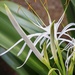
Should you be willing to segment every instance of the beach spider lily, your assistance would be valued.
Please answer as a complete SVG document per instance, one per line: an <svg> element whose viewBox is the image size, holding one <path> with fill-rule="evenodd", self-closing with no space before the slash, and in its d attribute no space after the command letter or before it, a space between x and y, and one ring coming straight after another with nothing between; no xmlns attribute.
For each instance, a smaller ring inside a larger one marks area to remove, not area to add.
<svg viewBox="0 0 75 75"><path fill-rule="evenodd" d="M42 25L43 23L44 27L37 21L37 25L36 23L32 21L32 23L42 30L43 30L43 32L31 34L27 35L22 29L19 25L17 21L15 19L7 6L5 4L5 8L8 16L12 24L16 30L22 38L18 41L11 47L6 51L0 54L0 56L1 56L7 53L8 52L17 45L21 42L24 41L25 42L22 47L20 51L18 52L17 56L19 56L23 51L27 44L30 49L26 58L24 62L21 66L17 67L18 68L22 67L27 61L31 54L33 52L38 59L43 63L45 63L42 61L46 61L45 60L43 56L44 56L43 49L40 53L36 46L39 42L40 43L40 47L41 49L43 44L46 40L47 44L47 47L46 48L47 50L50 46L54 60L56 61L57 57L58 47L59 46L64 42L67 41L65 42L70 42L70 40L60 37L64 35L65 35L71 38L69 34L67 34L68 31L73 30L75 30L73 28L67 29L69 28L71 24L70 24L65 27L63 28L65 29L61 29L63 30L59 32L58 29L64 17L66 9L67 9L67 6L64 12L58 21L58 22L55 23L55 21L52 22L50 16L49 12L48 11L44 5L41 0L40 1L46 11L48 16L49 24L47 27L44 23L36 13L35 11L35 13L42 22ZM31 39L34 38L36 39L32 42ZM29 3L25 0L27 4ZM61 67L57 64L59 68ZM60 40L60 44L59 42Z"/></svg>

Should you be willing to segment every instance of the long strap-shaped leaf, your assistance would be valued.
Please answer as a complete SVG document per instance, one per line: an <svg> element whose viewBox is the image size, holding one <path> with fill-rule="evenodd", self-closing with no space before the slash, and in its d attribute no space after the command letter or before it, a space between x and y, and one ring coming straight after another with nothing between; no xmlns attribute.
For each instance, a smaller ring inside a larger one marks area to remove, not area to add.
<svg viewBox="0 0 75 75"><path fill-rule="evenodd" d="M33 52L40 61L42 61L43 57L42 58L41 54L33 44L31 41L32 40L29 40L24 32L19 25L15 19L7 6L5 4L5 8L8 16L10 20L14 27L17 31L27 44L30 48L31 50L32 48Z"/></svg>

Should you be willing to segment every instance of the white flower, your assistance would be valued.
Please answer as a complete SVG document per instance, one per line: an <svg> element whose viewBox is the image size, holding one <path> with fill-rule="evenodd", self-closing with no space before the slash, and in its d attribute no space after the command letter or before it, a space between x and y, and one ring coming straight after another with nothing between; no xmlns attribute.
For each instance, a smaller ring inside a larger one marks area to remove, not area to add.
<svg viewBox="0 0 75 75"><path fill-rule="evenodd" d="M50 27L52 23L50 17L50 16L47 10L46 9L49 19L49 26L43 27L38 23L40 25L38 25L33 22L33 23L39 27L40 28L44 30L44 32L42 33L38 33L27 35L25 33L18 24L16 20L15 19L6 5L5 4L6 11L9 18L14 27L20 35L22 38L18 41L11 47L6 51L0 54L0 56L4 55L5 54L11 50L13 48L20 43L20 42L25 41L25 42L21 49L17 55L18 56L21 54L26 46L26 43L28 45L30 49L27 56L25 61L24 64L19 67L18 68L22 67L27 61L31 54L33 52L40 61L44 60L43 59L43 51L41 51L41 53L37 50L36 46L40 41L40 48L42 46L45 40L47 40L47 49L50 45ZM55 30L55 37L57 40L57 36L58 32L57 33L58 29L58 28L63 19L65 13L63 13L63 14L57 23L56 22L54 26ZM34 42L32 44L31 38L32 38L35 37L36 38ZM45 8L45 7L44 6L44 8Z"/></svg>
<svg viewBox="0 0 75 75"><path fill-rule="evenodd" d="M55 21L52 22L48 11L45 6L44 6L42 2L41 2L47 13L49 21L49 25L47 26L44 24L46 27L41 26L39 22L37 20L37 24L33 22L32 23L43 30L45 31L41 33L40 31L40 33L36 33L28 35L26 35L26 34L21 28L15 19L10 11L6 5L5 6L7 14L12 24L22 38L18 41L11 47L6 51L0 54L0 56L4 55L5 54L11 50L13 48L20 43L20 42L25 41L25 42L22 47L20 51L18 52L17 56L19 56L23 51L26 46L27 45L28 45L30 49L26 58L23 64L19 67L16 68L18 68L22 67L27 61L31 54L33 52L40 61L43 62L44 58L43 59L44 54L42 50L40 53L36 46L39 42L40 43L40 47L39 45L40 49L43 44L45 40L47 43L47 49L50 45L51 46L51 50L53 55L53 58L56 58L57 57L56 53L57 50L54 46L58 45L59 47L63 42L67 41L65 42L74 43L72 41L68 39L62 38L63 35L65 35L69 37L71 39L73 38L68 34L67 33L68 31L75 30L75 28L70 28L70 27L75 25L74 23L71 23L64 27L61 32L58 32L58 29L64 17L66 9L65 10L61 17L60 18L56 24ZM34 36L36 38L33 43L31 40ZM54 51L54 47L56 50L56 51ZM60 40L60 44L59 42ZM66 49L65 47L64 49Z"/></svg>

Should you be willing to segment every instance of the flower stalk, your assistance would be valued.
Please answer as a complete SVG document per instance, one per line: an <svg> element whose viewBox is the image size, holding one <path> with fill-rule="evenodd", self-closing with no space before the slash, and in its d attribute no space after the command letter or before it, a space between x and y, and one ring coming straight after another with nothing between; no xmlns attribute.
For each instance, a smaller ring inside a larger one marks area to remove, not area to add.
<svg viewBox="0 0 75 75"><path fill-rule="evenodd" d="M51 41L51 46L50 44L51 48L52 54L55 62L58 67L62 73L62 70L58 60L57 51L55 43L55 39L56 40L54 36L55 32L54 34L54 25L55 21L54 20L50 28L50 35L51 33L50 37Z"/></svg>

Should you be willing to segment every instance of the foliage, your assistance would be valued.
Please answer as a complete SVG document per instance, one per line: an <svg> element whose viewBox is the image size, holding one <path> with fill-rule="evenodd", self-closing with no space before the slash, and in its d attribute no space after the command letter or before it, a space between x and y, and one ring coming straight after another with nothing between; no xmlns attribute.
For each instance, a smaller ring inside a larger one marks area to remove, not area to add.
<svg viewBox="0 0 75 75"><path fill-rule="evenodd" d="M32 74L33 75L52 75L73 75L74 68L75 54L75 38L68 33L75 30L75 23L70 23L64 27L61 31L58 31L59 27L60 26L63 19L66 11L68 7L69 1L69 0L67 1L65 9L62 15L58 21L58 22L55 23L55 21L52 22L50 15L47 9L42 1L43 0L40 0L40 1L46 12L48 17L49 22L49 26L46 26L44 23L35 11L29 4L27 1L27 0L24 1L30 6L30 7L35 14L34 16L34 14L30 12L26 9L19 5L12 2L6 1L0 1L0 36L0 55L12 68L17 71L19 75L24 75L24 74L28 75ZM17 67L19 64L23 62L24 60L24 62L21 66ZM70 19L68 20L69 22L72 21L72 17L70 21ZM73 4L73 0L71 1ZM67 11L67 14L69 17L68 13ZM66 37L62 37L65 35ZM12 64L10 65L10 63L14 63ZM61 1L64 2L64 0ZM72 10L71 13L73 13ZM69 38L66 38L67 36ZM11 51L10 52L10 53L7 52ZM14 68L18 67L17 68L17 69ZM13 4L13 8L12 6ZM5 53L5 57L4 55ZM29 72L30 70L30 74ZM9 54L6 54L7 53ZM6 61L7 60L9 61ZM27 66L24 66L25 65Z"/></svg>

